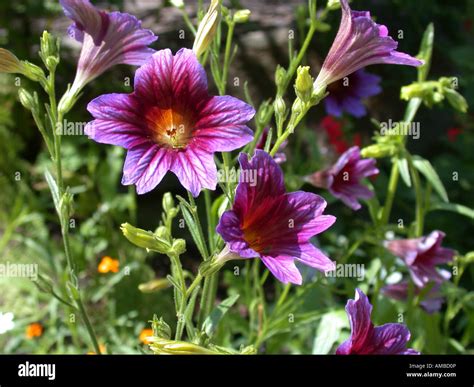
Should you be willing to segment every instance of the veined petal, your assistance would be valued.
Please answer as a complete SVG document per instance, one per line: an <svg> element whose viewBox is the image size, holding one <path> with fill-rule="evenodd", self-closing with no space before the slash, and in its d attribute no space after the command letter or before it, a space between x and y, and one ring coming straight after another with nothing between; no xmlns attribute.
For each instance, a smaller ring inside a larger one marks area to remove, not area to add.
<svg viewBox="0 0 474 387"><path fill-rule="evenodd" d="M129 150L125 161L122 184L126 185L135 184L137 188L137 193L142 194L150 191L158 185L170 167L173 161L173 154L155 144L150 145L142 145Z"/></svg>
<svg viewBox="0 0 474 387"><path fill-rule="evenodd" d="M302 278L301 274L295 265L293 258L289 257L282 256L276 257L262 256L261 258L264 264L277 279L283 283L292 283L298 285L302 285Z"/></svg>
<svg viewBox="0 0 474 387"><path fill-rule="evenodd" d="M373 353L385 355L406 354L418 354L420 353L412 349L406 349L406 345L410 338L410 332L405 325L396 323L391 323L376 327L375 326L373 333L373 340L372 344L373 348Z"/></svg>
<svg viewBox="0 0 474 387"><path fill-rule="evenodd" d="M157 52L153 55L149 62L138 69L135 76L135 92L138 97L150 99L154 103L163 108L167 108L177 103L182 104L184 109L191 108L196 111L200 111L201 104L205 104L209 98L207 90L207 80L205 70L200 64L192 51L187 49L181 49L174 56L168 48Z"/></svg>
<svg viewBox="0 0 474 387"><path fill-rule="evenodd" d="M261 150L256 150L253 158L249 162L247 154L240 153L239 160L241 167L240 182L236 191L236 200L234 206L234 210L238 212L245 213L251 208L258 205L268 198L275 198L284 194L285 189L282 170L275 161L265 152ZM256 178L254 182L248 182L244 181L245 177L244 172L249 176L253 175Z"/></svg>
<svg viewBox="0 0 474 387"><path fill-rule="evenodd" d="M174 162L170 169L177 176L184 188L191 192L194 197L197 197L203 188L207 188L211 190L215 190L217 182L217 171L213 155L197 147L190 146L183 151L176 151Z"/></svg>
<svg viewBox="0 0 474 387"><path fill-rule="evenodd" d="M96 119L87 125L85 131L89 138L101 143L116 145L129 149L141 144L150 142L142 123L144 123L140 113L140 105L132 96L125 94L107 94L96 98L88 104L87 109Z"/></svg>
<svg viewBox="0 0 474 387"><path fill-rule="evenodd" d="M218 151L228 151L239 148L253 140L253 133L245 124L254 117L255 111L252 107L242 101L230 96L216 96L209 99L200 112L200 119L196 122L194 135L197 141L203 144L201 146Z"/></svg>

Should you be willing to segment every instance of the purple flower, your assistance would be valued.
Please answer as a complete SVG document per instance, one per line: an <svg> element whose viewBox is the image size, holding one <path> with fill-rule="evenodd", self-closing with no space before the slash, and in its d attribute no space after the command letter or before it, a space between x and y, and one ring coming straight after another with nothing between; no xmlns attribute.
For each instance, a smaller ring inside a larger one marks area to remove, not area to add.
<svg viewBox="0 0 474 387"><path fill-rule="evenodd" d="M314 84L315 92L318 93L326 88L326 86L353 73L358 70L372 64L394 64L416 66L421 66L423 62L404 53L396 51L398 43L388 36L388 30L386 26L377 24L371 19L370 12L364 11L351 11L347 0L341 0L342 13L342 17L339 29L331 48L324 62L321 70Z"/></svg>
<svg viewBox="0 0 474 387"><path fill-rule="evenodd" d="M436 283L430 289L423 299L420 303L420 305L426 312L431 314L440 310L443 303L445 299L441 296L440 289L440 285ZM403 301L407 300L408 296L408 288L409 286L408 281L401 281L401 282L383 287L382 292L383 294L396 300ZM422 288L414 286L414 294L416 295L420 294Z"/></svg>
<svg viewBox="0 0 474 387"><path fill-rule="evenodd" d="M327 90L329 94L324 100L326 112L333 116L340 117L344 111L356 117L361 117L366 115L366 109L362 101L364 98L373 96L379 94L382 90L379 85L381 78L375 75L368 73L362 69L353 73L342 80L337 81L328 86Z"/></svg>
<svg viewBox="0 0 474 387"><path fill-rule="evenodd" d="M281 169L269 154L261 150L256 150L253 158L249 162L247 154L241 154L239 158L241 168L240 179L236 192L233 208L223 214L216 229L225 241L230 252L243 258L260 258L273 275L283 283L302 284L302 277L295 264L295 260L322 271L334 270L335 264L319 250L309 242L311 237L326 230L335 222L336 218L330 215L322 215L327 203L320 196L302 191L286 193Z"/></svg>
<svg viewBox="0 0 474 387"><path fill-rule="evenodd" d="M410 333L408 329L405 325L396 323L390 323L375 327L371 321L372 306L367 297L360 289L356 289L355 300L349 300L346 305L346 311L349 318L351 330L351 336L337 348L336 354L343 355L415 355L420 353L412 349L407 349L406 345L410 338Z"/></svg>
<svg viewBox="0 0 474 387"><path fill-rule="evenodd" d="M373 192L359 182L362 178L378 174L379 170L376 167L376 163L375 159L361 159L359 147L355 146L350 148L340 156L335 165L323 171L318 171L311 175L306 177L306 181L318 187L328 189L332 195L341 200L348 206L354 210L359 210L361 206L357 199L369 199L373 196Z"/></svg>
<svg viewBox="0 0 474 387"><path fill-rule="evenodd" d="M445 235L442 231L433 231L428 236L424 236L420 238L389 241L385 241L385 247L393 254L401 258L407 266L414 282L417 287L424 287L428 282L432 281L440 283L450 278L450 273L445 270L438 270L435 265L444 264L452 261L455 253L452 249L440 247Z"/></svg>
<svg viewBox="0 0 474 387"><path fill-rule="evenodd" d="M141 65L145 63L155 51L148 46L159 38L150 31L141 27L141 22L131 15L126 13L114 12L108 13L96 8L87 0L60 0L66 16L73 20L74 24L69 27L69 34L77 40L83 43L78 65L77 74L70 92L70 96L76 94L89 82L100 75L116 64Z"/></svg>
<svg viewBox="0 0 474 387"><path fill-rule="evenodd" d="M174 56L169 49L157 51L147 63L137 70L134 83L136 89L130 94L109 94L98 97L88 104L88 110L96 119L87 125L86 134L97 142L121 146L128 150L123 173L122 185L136 184L138 194L146 193L158 185L168 170L172 171L178 178L183 186L196 197L203 188L215 189L217 182L217 172L213 154L217 151L227 152L241 147L253 140L252 131L245 125L255 114L254 108L231 96L212 96L208 94L206 73L192 51L187 49L181 49Z"/></svg>

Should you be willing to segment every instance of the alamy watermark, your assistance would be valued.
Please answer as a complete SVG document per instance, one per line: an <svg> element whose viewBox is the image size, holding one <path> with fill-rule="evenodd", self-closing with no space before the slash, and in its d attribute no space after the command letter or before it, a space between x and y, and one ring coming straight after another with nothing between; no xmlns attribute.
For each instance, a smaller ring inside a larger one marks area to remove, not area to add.
<svg viewBox="0 0 474 387"><path fill-rule="evenodd" d="M380 131L381 135L397 135L410 136L416 140L420 138L420 122L395 122L390 119L386 122L380 122Z"/></svg>
<svg viewBox="0 0 474 387"><path fill-rule="evenodd" d="M35 281L38 279L38 264L29 264L11 263L8 261L5 263L0 263L0 278L29 278Z"/></svg>
<svg viewBox="0 0 474 387"><path fill-rule="evenodd" d="M234 168L225 168L223 169L218 169L217 174L218 182L223 183L239 183L237 182L248 183L251 187L255 187L257 183L257 169L247 169L243 170L239 169L237 170Z"/></svg>
<svg viewBox="0 0 474 387"><path fill-rule="evenodd" d="M335 269L330 271L325 271L325 277L336 278L355 278L359 281L363 280L365 276L365 264L337 264Z"/></svg>

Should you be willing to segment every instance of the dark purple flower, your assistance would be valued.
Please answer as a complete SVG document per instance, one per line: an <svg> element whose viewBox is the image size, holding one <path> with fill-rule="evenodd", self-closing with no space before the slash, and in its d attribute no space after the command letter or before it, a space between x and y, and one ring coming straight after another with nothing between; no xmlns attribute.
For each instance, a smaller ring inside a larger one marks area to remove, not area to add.
<svg viewBox="0 0 474 387"><path fill-rule="evenodd" d="M69 34L77 40L83 43L75 79L70 92L72 96L76 94L89 82L103 73L111 67L118 64L124 64L140 66L146 62L155 51L147 46L158 39L151 30L141 28L141 22L130 14L117 12L106 12L98 9L91 4L89 0L60 0L66 16L73 20L74 24L69 27Z"/></svg>
<svg viewBox="0 0 474 387"><path fill-rule="evenodd" d="M206 73L191 50L181 49L174 56L169 49L157 51L148 62L137 70L135 77L135 91L130 94L107 94L94 99L88 106L88 110L96 119L85 128L90 138L98 142L121 146L128 150L125 162L122 183L125 185L136 184L138 194L146 193L156 187L168 170L176 174L182 185L196 197L203 188L215 189L217 182L217 172L213 154L217 151L227 152L241 147L253 140L252 131L245 125L253 116L255 112L251 106L231 96L209 96L208 91Z"/></svg>
<svg viewBox="0 0 474 387"><path fill-rule="evenodd" d="M374 193L360 182L363 178L378 174L379 170L376 167L376 160L371 158L365 159L361 159L359 147L355 146L350 148L340 156L335 165L323 171L319 171L311 175L306 177L306 181L318 187L328 189L332 195L341 200L348 206L354 210L359 210L361 206L357 199L370 199Z"/></svg>
<svg viewBox="0 0 474 387"><path fill-rule="evenodd" d="M423 299L420 303L420 306L428 313L432 313L436 312L440 310L444 300L440 292L440 285L436 283L431 287L427 294L425 294ZM383 287L382 289L382 293L387 296L399 301L403 301L407 300L408 296L408 288L409 286L408 281L401 281L401 282ZM414 286L414 294L416 295L420 294L422 288Z"/></svg>
<svg viewBox="0 0 474 387"><path fill-rule="evenodd" d="M331 48L314 83L315 92L319 93L330 84L351 74L360 69L373 64L394 64L416 66L421 66L423 62L404 53L396 51L398 43L388 36L388 30L386 26L377 24L371 19L370 12L364 11L351 11L347 0L341 0L342 13L342 17L339 29Z"/></svg>
<svg viewBox="0 0 474 387"><path fill-rule="evenodd" d="M286 193L281 169L269 154L261 150L256 150L253 158L249 162L247 154L241 154L239 158L241 169L240 178L233 207L222 215L216 230L222 237L231 253L242 258L260 258L276 278L284 283L302 284L302 277L294 262L296 260L324 272L334 270L335 264L310 242L311 237L326 230L335 222L336 217L322 214L327 204L320 196L302 191Z"/></svg>
<svg viewBox="0 0 474 387"><path fill-rule="evenodd" d="M361 69L342 79L335 82L328 86L327 90L329 94L324 100L325 108L327 113L334 116L339 117L345 112L356 117L361 117L366 115L366 109L363 103L363 99L369 97L379 94L382 90L379 85L381 78L375 75L369 73Z"/></svg>
<svg viewBox="0 0 474 387"><path fill-rule="evenodd" d="M396 323L391 323L380 326L374 327L371 318L372 307L367 297L360 289L356 289L355 298L348 301L346 305L346 311L349 318L351 330L351 336L337 348L336 354L341 355L415 355L420 353L412 349L407 349L406 345L410 338L410 333L408 329L405 325Z"/></svg>
<svg viewBox="0 0 474 387"><path fill-rule="evenodd" d="M428 235L420 238L395 240L385 242L385 247L393 254L401 258L407 266L414 282L417 287L424 287L428 282L432 281L440 283L450 278L450 273L445 270L438 270L436 266L441 264L445 264L452 261L455 253L452 249L440 247L445 235L442 231L433 231Z"/></svg>

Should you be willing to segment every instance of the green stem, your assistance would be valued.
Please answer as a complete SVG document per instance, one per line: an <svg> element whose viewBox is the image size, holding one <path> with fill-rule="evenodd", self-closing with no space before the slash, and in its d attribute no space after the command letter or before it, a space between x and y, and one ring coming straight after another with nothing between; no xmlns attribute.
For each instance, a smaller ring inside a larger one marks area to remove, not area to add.
<svg viewBox="0 0 474 387"><path fill-rule="evenodd" d="M101 352L100 347L93 328L88 316L87 312L83 304L79 291L77 288L79 296L76 301L79 310L82 318L86 326L86 328L91 339L94 348L97 354L101 354Z"/></svg>
<svg viewBox="0 0 474 387"><path fill-rule="evenodd" d="M69 235L69 219L65 219L59 210L59 217L63 242L66 258L69 274L69 279L77 291L78 295L75 300L77 305L77 308L83 320L97 355L101 353L97 338L83 303L80 295L79 282L76 276L76 263L72 256ZM59 195L62 198L65 192L62 170L61 153L61 134L56 132L57 125L62 124L63 114L58 111L55 89L55 72L51 71L49 79L49 84L48 91L50 104L51 124L53 132L54 148L54 157Z"/></svg>
<svg viewBox="0 0 474 387"><path fill-rule="evenodd" d="M391 211L398 184L399 178L399 171L398 164L395 160L393 162L389 182L385 204L382 213L381 221L383 226L385 226L388 224Z"/></svg>
<svg viewBox="0 0 474 387"><path fill-rule="evenodd" d="M224 95L226 91L227 82L230 63L231 52L232 42L235 24L232 20L228 24L228 29L225 48L224 59L223 71L221 79L220 89L219 91L220 95Z"/></svg>

